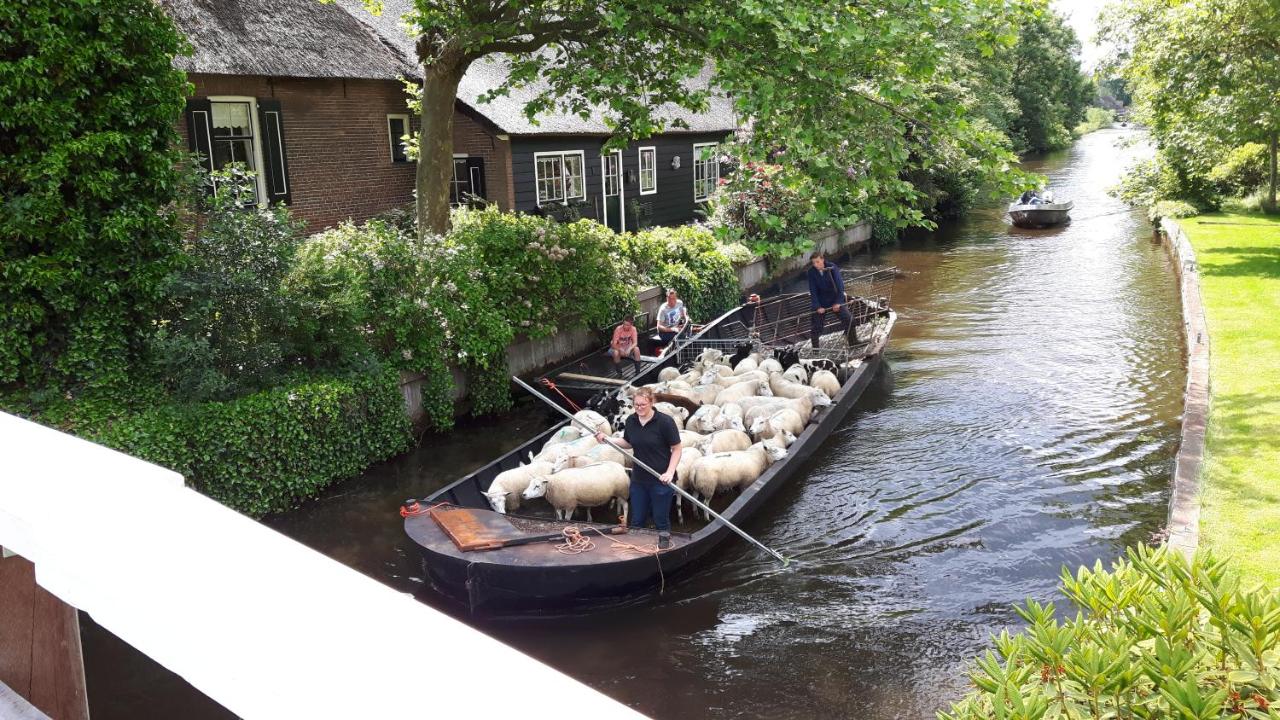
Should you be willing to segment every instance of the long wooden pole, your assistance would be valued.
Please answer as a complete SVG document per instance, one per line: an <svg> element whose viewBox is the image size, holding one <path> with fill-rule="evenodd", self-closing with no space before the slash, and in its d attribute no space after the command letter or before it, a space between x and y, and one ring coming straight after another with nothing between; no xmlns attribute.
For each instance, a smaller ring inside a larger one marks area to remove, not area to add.
<svg viewBox="0 0 1280 720"><path fill-rule="evenodd" d="M789 560L780 554L764 545L700 501L693 495L672 482L671 487L678 493L738 534L782 563L784 567L789 564ZM593 434L597 431L580 420L551 400L517 377L512 376L513 381L572 421ZM606 437L606 442L612 447L630 458L634 464L647 471L657 478L661 474L639 460L631 453Z"/></svg>

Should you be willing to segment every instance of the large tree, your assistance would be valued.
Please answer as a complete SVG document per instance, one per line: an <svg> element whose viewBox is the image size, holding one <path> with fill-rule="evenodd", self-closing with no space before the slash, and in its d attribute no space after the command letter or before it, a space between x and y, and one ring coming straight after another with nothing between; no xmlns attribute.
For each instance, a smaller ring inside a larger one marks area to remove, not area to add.
<svg viewBox="0 0 1280 720"><path fill-rule="evenodd" d="M1115 60L1132 89L1139 118L1148 123L1163 157L1177 173L1194 177L1211 162L1204 150L1252 142L1267 144L1270 157L1267 207L1276 208L1278 145L1280 129L1280 5L1273 0L1128 0L1111 4L1103 14L1102 37L1114 46Z"/></svg>
<svg viewBox="0 0 1280 720"><path fill-rule="evenodd" d="M931 84L953 72L947 59L957 41L987 54L1013 43L1024 0L871 0L864 2L769 0L595 0L416 0L408 22L422 32L416 49L424 71L421 148L417 182L419 226L423 236L448 229L448 182L451 171L453 106L461 77L479 59L501 54L511 67L510 81L494 93L537 79L544 89L525 109L532 115L555 106L584 114L605 107L619 143L663 130L660 107L666 103L693 110L705 108L707 89L695 89L687 82L710 66L715 86L732 97L740 117L750 120L751 131L740 151L747 157L776 157L781 149L790 167L809 176L819 193L814 206L828 213L881 212L896 218L914 197L914 188L898 176L907 158L921 145L961 148L985 177L1005 178L1012 158L986 131L972 126L962 104L926 91Z"/></svg>

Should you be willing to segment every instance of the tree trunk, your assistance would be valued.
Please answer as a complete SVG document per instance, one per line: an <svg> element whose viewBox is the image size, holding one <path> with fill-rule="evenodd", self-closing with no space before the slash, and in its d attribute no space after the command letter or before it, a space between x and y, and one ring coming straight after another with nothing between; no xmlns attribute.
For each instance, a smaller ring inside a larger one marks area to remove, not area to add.
<svg viewBox="0 0 1280 720"><path fill-rule="evenodd" d="M416 171L417 211L419 239L425 240L429 235L443 235L450 228L450 211L449 194L453 168L453 118L457 89L468 63L458 60L449 61L442 58L425 69L422 105L420 152Z"/></svg>
<svg viewBox="0 0 1280 720"><path fill-rule="evenodd" d="M1277 208L1277 137L1278 133L1273 131L1270 137L1270 164L1269 195L1267 207L1267 212L1276 212Z"/></svg>

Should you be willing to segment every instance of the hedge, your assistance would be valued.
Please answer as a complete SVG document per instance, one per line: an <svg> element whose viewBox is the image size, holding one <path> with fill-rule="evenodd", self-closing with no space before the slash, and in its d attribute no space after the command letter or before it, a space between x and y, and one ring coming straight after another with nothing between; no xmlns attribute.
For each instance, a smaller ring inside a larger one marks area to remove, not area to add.
<svg viewBox="0 0 1280 720"><path fill-rule="evenodd" d="M335 482L358 474L374 463L394 456L410 448L412 437L394 371L359 377L311 379L245 396L231 401L162 406L105 425L88 439L180 472L200 492L236 510L255 517L289 509Z"/></svg>

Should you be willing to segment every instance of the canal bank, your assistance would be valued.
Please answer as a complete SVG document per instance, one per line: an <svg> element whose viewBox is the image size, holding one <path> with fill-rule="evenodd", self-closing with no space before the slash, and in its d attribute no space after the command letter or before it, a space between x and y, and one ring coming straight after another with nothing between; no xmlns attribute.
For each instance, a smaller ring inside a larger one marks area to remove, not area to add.
<svg viewBox="0 0 1280 720"><path fill-rule="evenodd" d="M640 606L536 622L469 620L480 628L655 718L925 718L966 689L965 669L995 633L1022 625L1010 606L1026 597L1053 598L1061 567L1111 560L1130 544L1148 539L1164 525L1185 380L1175 280L1145 218L1104 195L1135 151L1115 144L1132 133L1102 130L1081 140L1070 151L1027 163L1080 208L1076 224L1045 231L1011 230L998 207L934 232L913 234L883 253L855 258L855 263L898 265L905 272L893 295L900 319L887 355L888 366L843 425L745 530L797 561L784 572L743 543L730 544L698 575ZM405 497L426 495L544 428L550 417L527 400L506 418L466 422L452 435L389 462L266 524L433 606L446 606L424 583L415 550L405 537L396 508ZM98 719L148 716L165 682L138 685L142 662L103 652L91 631L86 631L89 695Z"/></svg>
<svg viewBox="0 0 1280 720"><path fill-rule="evenodd" d="M1280 354L1280 218L1250 214L1216 213L1165 223L1171 241L1195 251L1194 275L1199 281L1206 327L1204 341L1210 350L1206 371L1211 398L1203 465L1200 472L1201 544L1221 556L1230 557L1247 581L1274 588L1280 581L1280 500L1275 491L1280 475Z"/></svg>

